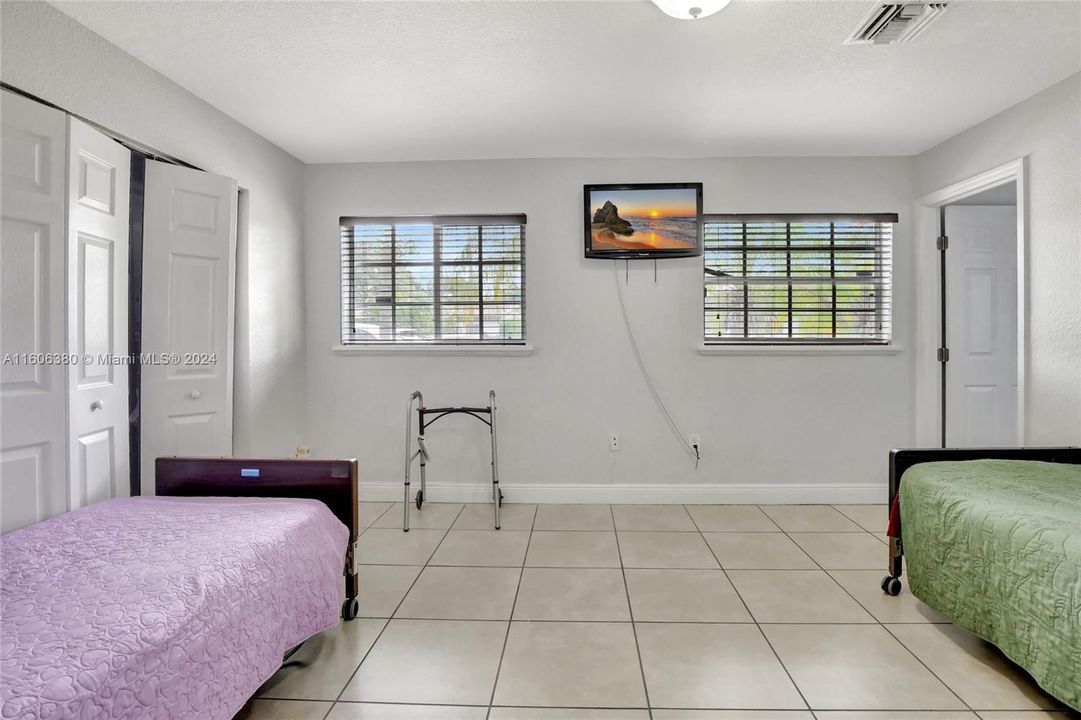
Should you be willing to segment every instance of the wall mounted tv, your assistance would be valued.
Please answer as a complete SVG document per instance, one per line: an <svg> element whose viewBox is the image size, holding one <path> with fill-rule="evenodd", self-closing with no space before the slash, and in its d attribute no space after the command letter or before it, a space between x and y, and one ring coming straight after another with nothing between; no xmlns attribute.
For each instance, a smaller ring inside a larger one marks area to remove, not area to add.
<svg viewBox="0 0 1081 720"><path fill-rule="evenodd" d="M654 259L702 255L702 183L657 183L653 184L596 184L584 186L584 237L586 257L601 258Z"/></svg>

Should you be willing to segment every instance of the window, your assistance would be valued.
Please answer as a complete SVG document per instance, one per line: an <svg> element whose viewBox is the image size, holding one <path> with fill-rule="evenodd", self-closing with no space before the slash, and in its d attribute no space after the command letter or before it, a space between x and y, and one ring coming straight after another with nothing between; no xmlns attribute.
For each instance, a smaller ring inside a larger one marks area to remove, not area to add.
<svg viewBox="0 0 1081 720"><path fill-rule="evenodd" d="M449 216L340 219L341 241L342 344L524 344L524 215L502 216Z"/></svg>
<svg viewBox="0 0 1081 720"><path fill-rule="evenodd" d="M890 340L891 300L892 232L897 215L813 215L809 216L719 215L704 217L704 339L707 344L889 344Z"/></svg>

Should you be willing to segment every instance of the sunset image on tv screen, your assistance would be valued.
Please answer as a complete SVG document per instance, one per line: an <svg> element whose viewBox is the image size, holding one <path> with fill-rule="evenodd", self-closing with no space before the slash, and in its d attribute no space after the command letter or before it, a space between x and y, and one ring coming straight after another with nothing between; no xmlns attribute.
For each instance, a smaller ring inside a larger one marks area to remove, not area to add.
<svg viewBox="0 0 1081 720"><path fill-rule="evenodd" d="M623 251L688 250L697 247L698 230L697 193L696 188L672 188L666 189L592 190L589 198L591 218L592 251Z"/></svg>

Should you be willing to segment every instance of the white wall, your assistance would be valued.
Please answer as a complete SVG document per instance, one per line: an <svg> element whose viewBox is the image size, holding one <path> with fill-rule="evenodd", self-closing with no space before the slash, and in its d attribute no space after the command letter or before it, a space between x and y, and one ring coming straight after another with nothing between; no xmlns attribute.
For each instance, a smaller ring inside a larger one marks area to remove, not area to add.
<svg viewBox="0 0 1081 720"><path fill-rule="evenodd" d="M626 295L633 324L656 383L685 433L701 432L703 460L698 471L666 427L639 374L619 314L611 261L582 258L582 184L591 182L704 181L706 212L899 212L895 236L895 342L907 347L911 335L911 158L841 159L778 158L691 160L556 160L330 165L307 167L308 436L317 454L358 456L368 499L390 491L372 485L401 482L406 396L419 387L430 405L483 403L490 386L499 393L501 471L509 499L648 501L881 499L885 493L887 450L911 443L913 425L910 387L912 364L908 353L884 356L704 357L696 353L702 322L702 259L663 260L654 286L652 263L632 263ZM527 335L537 351L530 357L357 357L332 354L339 332L339 216L445 213L504 213L527 212ZM433 481L460 485L486 482L486 428L468 417L443 419L429 434ZM624 449L612 454L607 447L608 432L620 432ZM641 486L633 494L612 484Z"/></svg>
<svg viewBox="0 0 1081 720"><path fill-rule="evenodd" d="M304 367L303 294L303 164L288 154L44 2L2 2L2 77L3 81L130 138L212 172L234 177L250 192L249 237L238 258L235 442L239 454L291 455L303 423Z"/></svg>
<svg viewBox="0 0 1081 720"><path fill-rule="evenodd" d="M1014 106L920 155L915 162L915 195L919 197L1012 160L1025 156L1027 207L1027 322L1025 442L1032 445L1081 444L1081 74L1077 74Z"/></svg>

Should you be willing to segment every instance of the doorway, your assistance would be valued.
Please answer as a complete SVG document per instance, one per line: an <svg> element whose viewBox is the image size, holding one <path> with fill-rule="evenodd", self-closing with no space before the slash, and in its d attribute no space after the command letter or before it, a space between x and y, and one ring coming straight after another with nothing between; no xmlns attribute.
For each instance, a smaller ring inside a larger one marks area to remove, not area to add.
<svg viewBox="0 0 1081 720"><path fill-rule="evenodd" d="M948 246L945 252L945 313L949 355L945 368L945 447L1000 447L1016 445L1017 439L1017 257L1016 183L1012 182L982 192L941 208Z"/></svg>
<svg viewBox="0 0 1081 720"><path fill-rule="evenodd" d="M933 353L920 353L924 391L934 385L937 436L932 443L946 447L1004 447L1024 444L1024 202L1023 161L1019 160L919 199L917 209L925 233L933 228L933 243L921 242L924 249L930 243L933 253L917 251L917 261L924 278L935 277L936 292L929 292L931 283L925 282L918 301L923 305L919 332L924 348L933 340ZM917 423L926 424L931 404L917 399ZM937 366L934 373L926 371L929 360ZM917 371L917 392L921 391L921 373Z"/></svg>

